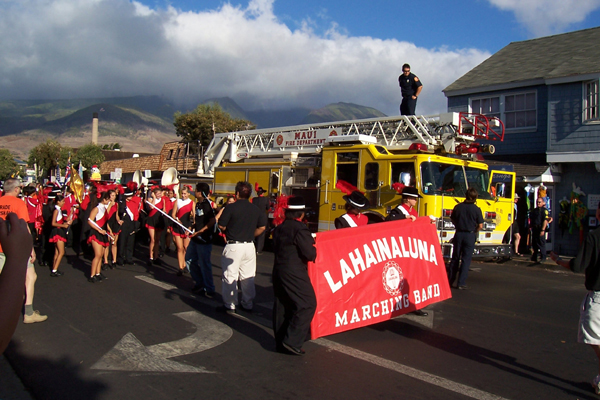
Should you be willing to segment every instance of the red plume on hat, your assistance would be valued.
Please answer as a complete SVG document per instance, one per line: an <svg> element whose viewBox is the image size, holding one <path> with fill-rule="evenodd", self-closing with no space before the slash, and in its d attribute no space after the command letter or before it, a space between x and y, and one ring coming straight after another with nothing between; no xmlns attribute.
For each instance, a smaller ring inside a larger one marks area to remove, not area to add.
<svg viewBox="0 0 600 400"><path fill-rule="evenodd" d="M338 180L335 187L340 190L344 193L348 195L355 191L358 191L358 188L354 186L348 182L343 180Z"/></svg>
<svg viewBox="0 0 600 400"><path fill-rule="evenodd" d="M393 184L392 185L392 189L396 191L399 194L401 194L403 189L404 189L405 185L403 183L397 182Z"/></svg>
<svg viewBox="0 0 600 400"><path fill-rule="evenodd" d="M277 203L274 212L273 217L273 223L276 227L277 226L284 222L285 218L285 210L288 206L288 200L289 196L283 195L279 195L277 199Z"/></svg>
<svg viewBox="0 0 600 400"><path fill-rule="evenodd" d="M127 183L127 188L130 190L135 192L136 191L138 186L136 182L135 181L131 181Z"/></svg>

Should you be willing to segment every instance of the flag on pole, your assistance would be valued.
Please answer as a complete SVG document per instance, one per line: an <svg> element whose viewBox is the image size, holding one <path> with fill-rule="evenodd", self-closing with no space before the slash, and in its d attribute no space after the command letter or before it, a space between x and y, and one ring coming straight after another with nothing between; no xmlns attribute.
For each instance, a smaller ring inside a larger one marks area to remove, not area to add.
<svg viewBox="0 0 600 400"><path fill-rule="evenodd" d="M81 159L79 162L79 166L78 171L79 177L83 177L83 166L81 162Z"/></svg>
<svg viewBox="0 0 600 400"><path fill-rule="evenodd" d="M60 167L57 160L56 168L55 173L55 178L56 182L60 187L60 176L61 178L60 171Z"/></svg>
<svg viewBox="0 0 600 400"><path fill-rule="evenodd" d="M70 154L69 156L66 168L65 176L65 180L64 181L66 186L68 184L71 176L71 165Z"/></svg>

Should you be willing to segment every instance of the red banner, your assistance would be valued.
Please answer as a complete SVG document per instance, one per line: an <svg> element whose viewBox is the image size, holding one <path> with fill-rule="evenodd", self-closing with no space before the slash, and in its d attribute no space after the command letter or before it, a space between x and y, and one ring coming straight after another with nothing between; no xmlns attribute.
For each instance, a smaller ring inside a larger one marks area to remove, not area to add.
<svg viewBox="0 0 600 400"><path fill-rule="evenodd" d="M426 216L414 221L402 220L318 233L316 237L317 257L315 263L309 263L308 270L317 298L317 309L311 325L311 339L369 325L411 312L451 297L445 266L435 227Z"/></svg>

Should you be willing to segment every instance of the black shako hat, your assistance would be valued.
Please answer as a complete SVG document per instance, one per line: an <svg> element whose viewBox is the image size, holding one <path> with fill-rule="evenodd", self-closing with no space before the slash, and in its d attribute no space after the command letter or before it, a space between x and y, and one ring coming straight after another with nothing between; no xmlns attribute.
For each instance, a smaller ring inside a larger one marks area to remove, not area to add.
<svg viewBox="0 0 600 400"><path fill-rule="evenodd" d="M350 195L346 195L342 198L348 203L354 207L358 209L363 209L369 207L370 204L368 199L360 192L358 191L353 191Z"/></svg>
<svg viewBox="0 0 600 400"><path fill-rule="evenodd" d="M133 196L134 195L134 191L128 188L124 190L124 196L129 197L129 196Z"/></svg>
<svg viewBox="0 0 600 400"><path fill-rule="evenodd" d="M311 207L306 207L305 202L303 197L299 196L289 197L287 204L286 210L299 211L306 210L310 208Z"/></svg>
<svg viewBox="0 0 600 400"><path fill-rule="evenodd" d="M401 193L401 194L403 197L422 198L422 197L418 192L418 191L415 187L411 187L405 186L407 187L404 187Z"/></svg>

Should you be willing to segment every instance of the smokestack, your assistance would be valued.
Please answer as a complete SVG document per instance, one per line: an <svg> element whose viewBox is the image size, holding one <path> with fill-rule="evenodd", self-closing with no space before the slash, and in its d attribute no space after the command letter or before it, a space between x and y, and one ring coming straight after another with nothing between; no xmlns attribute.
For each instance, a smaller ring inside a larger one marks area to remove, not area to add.
<svg viewBox="0 0 600 400"><path fill-rule="evenodd" d="M98 145L98 113L96 112L93 113L92 130L92 142L94 145Z"/></svg>

